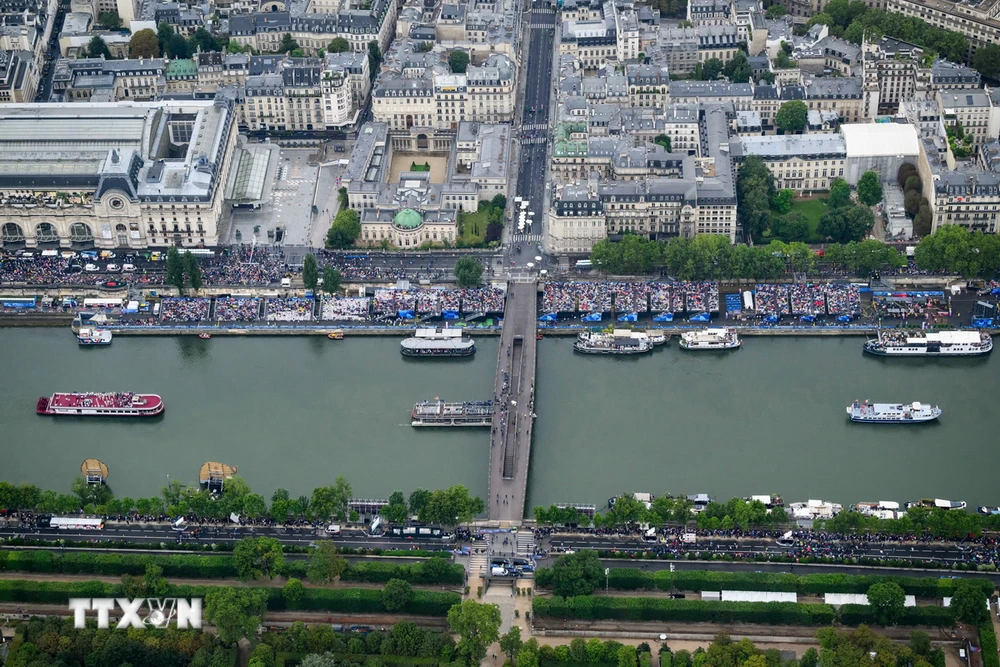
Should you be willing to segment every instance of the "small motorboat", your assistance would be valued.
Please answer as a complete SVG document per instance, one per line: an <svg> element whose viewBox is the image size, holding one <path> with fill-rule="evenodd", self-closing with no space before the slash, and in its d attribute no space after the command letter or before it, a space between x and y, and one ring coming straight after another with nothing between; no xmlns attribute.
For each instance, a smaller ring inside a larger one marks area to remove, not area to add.
<svg viewBox="0 0 1000 667"><path fill-rule="evenodd" d="M198 338L205 340L209 339L212 337L210 333L204 332L202 332L198 334Z"/></svg>
<svg viewBox="0 0 1000 667"><path fill-rule="evenodd" d="M337 330L328 334L328 339L335 340L341 340L344 338L344 334L342 330Z"/></svg>
<svg viewBox="0 0 1000 667"><path fill-rule="evenodd" d="M536 340L542 340L543 338L543 334L539 333L537 333L536 336Z"/></svg>

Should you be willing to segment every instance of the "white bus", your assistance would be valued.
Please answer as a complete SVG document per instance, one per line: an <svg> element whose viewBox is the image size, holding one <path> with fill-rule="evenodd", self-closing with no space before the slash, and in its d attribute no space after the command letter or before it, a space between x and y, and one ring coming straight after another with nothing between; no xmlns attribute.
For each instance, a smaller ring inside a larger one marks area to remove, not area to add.
<svg viewBox="0 0 1000 667"><path fill-rule="evenodd" d="M213 250L193 248L195 249L185 250L182 252L190 252L193 256L198 257L204 257L209 258L214 257L215 253Z"/></svg>
<svg viewBox="0 0 1000 667"><path fill-rule="evenodd" d="M52 517L49 524L51 528L74 530L103 530L105 524L103 518L85 517Z"/></svg>
<svg viewBox="0 0 1000 667"><path fill-rule="evenodd" d="M84 298L84 308L121 308L123 305L123 298L113 299L90 298Z"/></svg>
<svg viewBox="0 0 1000 667"><path fill-rule="evenodd" d="M575 265L575 268L583 270L592 269L593 265L591 260L578 260Z"/></svg>

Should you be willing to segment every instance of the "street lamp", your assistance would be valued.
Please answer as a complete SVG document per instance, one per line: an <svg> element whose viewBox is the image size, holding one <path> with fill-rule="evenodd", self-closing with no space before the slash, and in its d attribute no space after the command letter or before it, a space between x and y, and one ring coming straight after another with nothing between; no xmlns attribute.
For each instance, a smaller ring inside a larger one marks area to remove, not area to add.
<svg viewBox="0 0 1000 667"><path fill-rule="evenodd" d="M606 582L606 593L607 593L609 586L609 578L610 568L605 568Z"/></svg>

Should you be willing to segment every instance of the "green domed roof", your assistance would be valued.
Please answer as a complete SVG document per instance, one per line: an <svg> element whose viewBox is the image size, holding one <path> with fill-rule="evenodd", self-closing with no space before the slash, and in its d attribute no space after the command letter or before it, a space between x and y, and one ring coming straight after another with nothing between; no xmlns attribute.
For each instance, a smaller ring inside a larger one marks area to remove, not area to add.
<svg viewBox="0 0 1000 667"><path fill-rule="evenodd" d="M398 212L394 218L394 224L400 228L409 229L414 229L422 225L422 215L413 209L407 208Z"/></svg>

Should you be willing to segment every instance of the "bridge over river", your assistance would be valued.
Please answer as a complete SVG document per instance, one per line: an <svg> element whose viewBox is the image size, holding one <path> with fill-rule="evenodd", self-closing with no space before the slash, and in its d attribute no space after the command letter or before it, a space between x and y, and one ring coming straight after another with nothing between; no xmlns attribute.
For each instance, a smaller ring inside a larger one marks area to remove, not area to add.
<svg viewBox="0 0 1000 667"><path fill-rule="evenodd" d="M491 430L489 489L486 501L490 520L518 523L523 519L533 421L537 342L536 283L532 280L509 282L496 376L494 411Z"/></svg>

